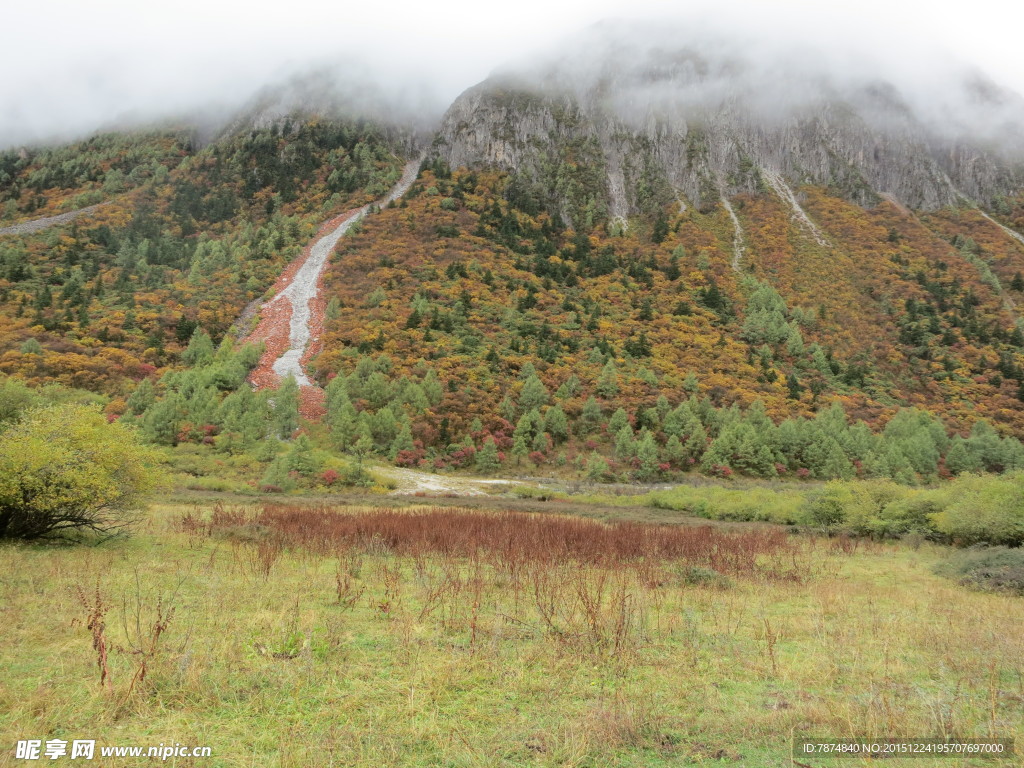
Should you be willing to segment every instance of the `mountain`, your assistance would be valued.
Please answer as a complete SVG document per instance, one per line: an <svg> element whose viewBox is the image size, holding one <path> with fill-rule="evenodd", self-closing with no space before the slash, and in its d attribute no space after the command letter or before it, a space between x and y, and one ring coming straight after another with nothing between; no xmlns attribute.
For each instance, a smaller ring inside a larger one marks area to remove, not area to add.
<svg viewBox="0 0 1024 768"><path fill-rule="evenodd" d="M748 48L735 38L627 24L607 24L595 26L555 58L521 68L508 68L462 94L445 114L433 150L452 167L486 165L514 173L530 191L574 224L582 215L624 217L680 200L708 210L723 196L758 193L768 187L816 185L867 207L889 195L910 208L932 210L951 205L984 203L1024 189L1024 99L1000 89L973 70L950 68L928 85L903 86L866 66L862 75L840 72L819 52Z"/></svg>
<svg viewBox="0 0 1024 768"><path fill-rule="evenodd" d="M510 451L514 434L539 451L536 461L573 460L589 447L628 465L637 455L616 444L626 418L630 442L649 432L667 464L677 467L687 451L667 452L666 405L688 412L670 420L700 423L714 446L735 414L762 407L772 420L819 415L833 402L877 432L902 408L921 407L963 436L985 418L1018 436L1024 427L1024 330L1018 310L1024 288L1021 128L1024 102L970 70L943 64L940 83L910 83L867 65L857 76L806 50L784 55L720 38L682 44L676 31L599 26L554 58L503 71L463 93L446 112L430 149L428 168L400 206L373 218L344 247L327 280L336 304L318 363L322 382L345 378L341 399L372 415L390 401L380 393L367 397L366 383L380 363L399 394L428 370L454 385L433 403L434 414L411 416L411 435L440 463L465 461L442 447L461 437L478 446L491 433ZM769 474L809 467L766 438L774 463L729 439L689 460ZM846 460L878 467L877 451L844 446ZM548 411L572 425L566 435L542 421ZM947 441L931 447L938 458L951 449ZM693 438L692 426L674 437Z"/></svg>
<svg viewBox="0 0 1024 768"><path fill-rule="evenodd" d="M252 393L244 379L259 355L230 349L275 285L283 286L320 226L382 197L424 146L427 157L409 191L351 226L325 269L322 298L310 304L316 344L304 358L310 378L326 390L327 414L317 439L342 451L376 452L406 466L554 466L599 477L669 477L695 467L714 474L895 477L906 482L975 469L1003 470L1024 463L1024 324L1024 214L1021 99L957 64L934 65L926 82L870 64L852 68L816 52L672 30L601 25L548 58L504 69L457 98L432 132L381 95L314 77L263 93L218 131L200 139L186 130L104 137L65 147L6 153L0 159L4 223L102 201L76 220L0 240L0 372L38 384L55 381L105 393L109 414L138 422L149 439L167 444L200 443L274 462L273 487L292 471L261 444L268 433L287 438L297 422L292 391Z"/></svg>
<svg viewBox="0 0 1024 768"><path fill-rule="evenodd" d="M56 382L119 397L129 396L139 381L177 366L196 326L220 341L249 304L259 299L329 216L366 204L388 190L400 175L411 131L333 110L280 111L267 99L228 125L202 135L190 126L98 135L66 146L28 148L0 153L0 371L39 385ZM53 215L65 217L53 226L30 232L17 223Z"/></svg>

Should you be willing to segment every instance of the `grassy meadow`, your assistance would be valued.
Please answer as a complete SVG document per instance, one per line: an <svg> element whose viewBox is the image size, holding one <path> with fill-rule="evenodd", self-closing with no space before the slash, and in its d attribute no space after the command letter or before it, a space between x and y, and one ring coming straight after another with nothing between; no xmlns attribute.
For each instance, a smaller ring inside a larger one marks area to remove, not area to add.
<svg viewBox="0 0 1024 768"><path fill-rule="evenodd" d="M251 504L247 507L166 505L151 509L132 537L90 546L0 544L0 669L0 765L29 765L12 757L18 739L96 739L98 745L181 744L212 747L212 757L167 760L176 766L564 766L588 767L860 765L860 760L791 759L790 734L1013 737L1024 744L1024 604L1020 597L972 591L932 571L950 552L945 546L796 535L771 525L676 524L599 521L561 515L419 506L391 508ZM992 761L914 759L895 765L993 765ZM152 759L108 758L111 765L152 763Z"/></svg>

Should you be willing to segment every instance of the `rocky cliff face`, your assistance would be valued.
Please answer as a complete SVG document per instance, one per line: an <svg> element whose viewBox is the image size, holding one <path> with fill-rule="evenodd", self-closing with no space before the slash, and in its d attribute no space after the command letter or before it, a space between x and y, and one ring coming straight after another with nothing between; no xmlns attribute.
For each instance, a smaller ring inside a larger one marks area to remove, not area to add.
<svg viewBox="0 0 1024 768"><path fill-rule="evenodd" d="M1021 100L970 79L949 83L942 105L962 120L925 118L919 106L923 97L910 95L876 76L841 80L805 61L764 61L727 47L673 48L627 44L622 34L592 36L581 60L575 53L530 69L497 75L466 91L447 111L434 144L434 153L454 166L494 166L515 173L511 195L557 209L570 222L647 212L674 199L701 207L713 206L722 194L755 193L780 185L815 184L868 207L887 195L912 208L932 209L973 200L982 204L1024 189L1024 155L1020 155ZM985 110L1000 118L999 132L981 139L968 123L991 126Z"/></svg>

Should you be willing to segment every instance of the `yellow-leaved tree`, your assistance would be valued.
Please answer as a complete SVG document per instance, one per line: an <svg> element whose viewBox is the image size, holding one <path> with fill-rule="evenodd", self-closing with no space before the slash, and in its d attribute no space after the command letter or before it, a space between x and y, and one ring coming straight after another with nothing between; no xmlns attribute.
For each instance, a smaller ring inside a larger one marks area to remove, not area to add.
<svg viewBox="0 0 1024 768"><path fill-rule="evenodd" d="M17 422L0 433L0 538L31 539L56 538L85 531L106 536L125 531L148 494L161 484L161 476L154 451L139 444L131 428L110 422L94 407L74 403L31 409Z"/></svg>

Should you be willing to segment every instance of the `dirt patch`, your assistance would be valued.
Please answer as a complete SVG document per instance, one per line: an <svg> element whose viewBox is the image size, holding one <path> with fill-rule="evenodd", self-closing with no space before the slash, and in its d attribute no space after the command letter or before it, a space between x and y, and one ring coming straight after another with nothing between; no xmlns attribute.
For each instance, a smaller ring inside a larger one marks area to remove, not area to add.
<svg viewBox="0 0 1024 768"><path fill-rule="evenodd" d="M359 213L361 209L354 209L341 214L324 223L312 241L303 249L302 253L285 268L272 287L273 297L262 305L259 311L259 321L255 329L244 341L252 343L265 343L265 351L256 367L250 375L249 380L257 390L279 387L282 380L281 375L274 370L275 363L291 348L291 328L294 308L290 295L286 292L310 257L314 248L322 239L335 230L347 219ZM311 317L315 315L317 320L313 323L319 330L314 334L318 339L321 333L325 307L310 307Z"/></svg>
<svg viewBox="0 0 1024 768"><path fill-rule="evenodd" d="M375 469L376 473L383 476L395 484L397 488L389 495L396 496L419 496L423 495L444 496L487 496L498 490L504 490L516 484L512 481L502 479L468 478L438 475L414 470L395 467L384 467Z"/></svg>
<svg viewBox="0 0 1024 768"><path fill-rule="evenodd" d="M311 386L301 387L299 391L299 412L301 417L307 421L318 422L322 420L326 415L326 394L324 390L318 387Z"/></svg>
<svg viewBox="0 0 1024 768"><path fill-rule="evenodd" d="M327 302L323 292L323 278L330 255L345 232L368 213L370 206L347 211L324 223L302 253L286 267L273 286L273 297L260 307L258 325L244 341L265 343L265 352L248 379L257 390L278 387L286 376L293 375L300 386L300 413L306 420L317 421L325 416L324 392L309 379L306 373L309 361L321 351ZM404 194L416 178L419 160L406 165L401 179L381 203L386 204Z"/></svg>
<svg viewBox="0 0 1024 768"><path fill-rule="evenodd" d="M53 216L26 221L0 228L0 235L8 234L13 235L27 234L47 228L51 226L68 222L97 209L102 204L96 204L87 207Z"/></svg>

